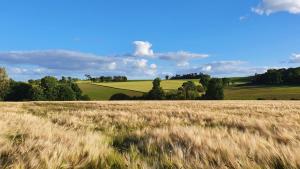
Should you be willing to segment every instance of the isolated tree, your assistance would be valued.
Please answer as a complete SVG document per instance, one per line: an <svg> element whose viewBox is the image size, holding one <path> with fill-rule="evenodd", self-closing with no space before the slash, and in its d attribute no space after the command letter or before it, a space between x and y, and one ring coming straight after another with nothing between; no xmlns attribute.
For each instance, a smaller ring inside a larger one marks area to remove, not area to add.
<svg viewBox="0 0 300 169"><path fill-rule="evenodd" d="M156 78L152 83L153 83L153 87L152 88L148 93L146 96L147 99L154 100L163 100L165 98L165 94L163 89L160 86L160 82L161 82L160 78Z"/></svg>
<svg viewBox="0 0 300 169"><path fill-rule="evenodd" d="M86 76L87 80L91 80L92 78L92 76L88 74L85 74L85 78Z"/></svg>
<svg viewBox="0 0 300 169"><path fill-rule="evenodd" d="M167 80L169 80L169 75L166 75L165 78Z"/></svg>
<svg viewBox="0 0 300 169"><path fill-rule="evenodd" d="M212 78L209 82L205 96L205 99L214 100L223 100L224 98L223 84L222 79L216 78Z"/></svg>
<svg viewBox="0 0 300 169"><path fill-rule="evenodd" d="M0 101L3 100L9 89L9 87L10 81L5 69L6 68L1 68L0 66Z"/></svg>
<svg viewBox="0 0 300 169"><path fill-rule="evenodd" d="M205 91L206 90L207 90L208 85L211 78L210 75L205 74L201 73L200 72L199 78L200 76L200 81L199 81L202 85Z"/></svg>

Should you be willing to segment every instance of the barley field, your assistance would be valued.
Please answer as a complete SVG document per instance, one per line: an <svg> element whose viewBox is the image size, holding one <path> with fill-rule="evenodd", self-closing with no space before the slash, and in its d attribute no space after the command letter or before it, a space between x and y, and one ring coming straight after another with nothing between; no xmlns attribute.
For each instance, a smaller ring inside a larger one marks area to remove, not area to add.
<svg viewBox="0 0 300 169"><path fill-rule="evenodd" d="M35 102L13 103L0 103L0 169L67 169L78 168L82 169L105 168L131 168L135 169L144 168L186 168L190 169L199 168L225 168L248 169L252 168L277 169L300 168L300 102L296 101L162 101L146 102L137 101L133 102Z"/></svg>

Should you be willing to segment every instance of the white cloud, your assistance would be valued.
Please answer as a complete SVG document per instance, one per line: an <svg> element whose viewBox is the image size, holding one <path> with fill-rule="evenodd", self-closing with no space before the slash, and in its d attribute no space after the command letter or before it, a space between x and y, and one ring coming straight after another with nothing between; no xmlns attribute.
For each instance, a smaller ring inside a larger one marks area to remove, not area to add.
<svg viewBox="0 0 300 169"><path fill-rule="evenodd" d="M117 66L116 62L113 62L109 64L108 69L111 70L115 70Z"/></svg>
<svg viewBox="0 0 300 169"><path fill-rule="evenodd" d="M19 79L37 78L48 75L55 76L62 76L60 75L69 76L81 76L87 73L97 76L98 75L125 75L129 77L133 75L142 77L143 76L155 75L157 67L157 65L153 63L148 65L148 60L129 56L128 57L100 56L94 54L65 50L38 50L36 51L18 51L0 52L0 65L7 67L9 72L12 77L16 77Z"/></svg>
<svg viewBox="0 0 300 169"><path fill-rule="evenodd" d="M243 16L240 16L239 19L240 21L244 21L244 20L248 19L249 16L247 15Z"/></svg>
<svg viewBox="0 0 300 169"><path fill-rule="evenodd" d="M200 72L207 73L213 75L223 76L232 75L239 75L243 74L248 75L250 74L261 73L267 70L267 68L265 67L261 67L255 68L257 67L251 67L247 66L245 62L241 61L236 61L232 60L234 61L218 61L202 65L203 66L193 68L193 69L188 70L188 72Z"/></svg>
<svg viewBox="0 0 300 169"><path fill-rule="evenodd" d="M0 62L12 64L22 64L33 65L49 69L70 70L78 70L99 69L106 69L108 64L114 61L114 58L102 57L92 54L66 50L46 50L40 51L20 51L0 52Z"/></svg>
<svg viewBox="0 0 300 169"><path fill-rule="evenodd" d="M189 65L189 60L196 59L201 59L209 57L209 55L207 54L192 53L187 51L168 52L162 53L157 53L155 52L151 49L152 45L150 42L146 41L134 41L135 49L134 53L132 54L135 56L139 56L155 58L172 61L176 62L178 67L185 67Z"/></svg>
<svg viewBox="0 0 300 169"><path fill-rule="evenodd" d="M152 69L157 69L157 65L155 64L151 64L150 67Z"/></svg>
<svg viewBox="0 0 300 169"><path fill-rule="evenodd" d="M160 59L171 60L182 60L195 59L199 59L206 58L210 55L206 54L203 54L193 53L185 51L177 51L179 52L174 52L160 53L156 54Z"/></svg>
<svg viewBox="0 0 300 169"><path fill-rule="evenodd" d="M124 71L128 71L131 75L136 76L142 75L155 76L157 71L157 65L152 63L152 64L149 65L148 62L148 60L144 59L137 59L132 57L128 57L123 60L123 63L126 67Z"/></svg>
<svg viewBox="0 0 300 169"><path fill-rule="evenodd" d="M300 12L300 0L262 0L262 2L256 7L252 8L252 11L260 15L269 15L273 13L280 12L288 12L292 14L299 14Z"/></svg>
<svg viewBox="0 0 300 169"><path fill-rule="evenodd" d="M152 45L150 42L144 41L134 41L135 49L134 56L145 56L152 57L154 54L153 50L151 49Z"/></svg>
<svg viewBox="0 0 300 169"><path fill-rule="evenodd" d="M292 53L291 59L290 57L289 63L300 63L300 54L299 54L294 53L293 55Z"/></svg>

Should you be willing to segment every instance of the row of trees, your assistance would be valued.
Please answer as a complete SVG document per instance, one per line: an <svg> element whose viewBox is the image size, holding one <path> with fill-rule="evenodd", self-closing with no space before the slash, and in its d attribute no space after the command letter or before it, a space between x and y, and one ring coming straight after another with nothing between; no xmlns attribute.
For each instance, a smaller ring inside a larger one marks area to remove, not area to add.
<svg viewBox="0 0 300 169"><path fill-rule="evenodd" d="M89 97L87 95L83 95L81 90L77 84L73 80L69 78L63 78L59 80L54 77L48 76L38 80L31 80L27 83L21 82L17 82L13 80L9 79L9 78L4 68L0 68L0 100L11 101L62 101L85 100L89 100Z"/></svg>
<svg viewBox="0 0 300 169"><path fill-rule="evenodd" d="M162 87L160 85L161 79L157 78L152 82L153 86L151 90L147 93L146 93L141 97L137 97L131 98L131 97L124 94L120 94L120 93L112 96L110 100L131 100L129 99L138 100L199 100L203 99L208 100L220 100L224 99L224 93L223 89L224 85L223 84L223 80L218 78L212 78L208 75L204 75L200 80L201 85L197 85L192 81L188 81L183 83L181 87L174 91L170 91L168 92L164 91Z"/></svg>
<svg viewBox="0 0 300 169"><path fill-rule="evenodd" d="M257 74L252 77L252 83L255 84L274 84L272 85L284 84L299 85L300 83L300 67L296 68L282 69L270 69L265 73L261 74Z"/></svg>
<svg viewBox="0 0 300 169"><path fill-rule="evenodd" d="M188 73L190 74L186 74L180 75L178 74L172 77L166 76L166 80L171 79L169 80L174 80L189 79L200 79L202 75L205 75L202 73L197 74L199 73Z"/></svg>
<svg viewBox="0 0 300 169"><path fill-rule="evenodd" d="M125 76L107 76L93 77L90 75L87 74L85 75L87 79L93 82L125 82L127 81L127 77Z"/></svg>

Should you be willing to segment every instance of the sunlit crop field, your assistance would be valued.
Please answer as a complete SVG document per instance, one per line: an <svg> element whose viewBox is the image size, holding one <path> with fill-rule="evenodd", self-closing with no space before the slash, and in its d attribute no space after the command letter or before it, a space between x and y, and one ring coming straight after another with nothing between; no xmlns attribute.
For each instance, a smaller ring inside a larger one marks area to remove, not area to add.
<svg viewBox="0 0 300 169"><path fill-rule="evenodd" d="M98 83L94 83L103 86L111 87L120 89L124 89L137 91L142 92L148 92L152 87L152 81L130 81L126 82L110 82ZM162 80L161 83L161 87L165 90L172 90L176 89L176 90L180 87L181 87L184 82L189 81L189 80ZM198 86L199 84L199 80L190 80L192 81L194 81Z"/></svg>
<svg viewBox="0 0 300 169"><path fill-rule="evenodd" d="M62 102L0 103L0 168L56 168L163 168L274 168L278 169L285 168L300 168L300 102L296 101L214 101L158 102L139 102Z"/></svg>

